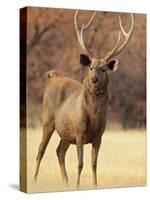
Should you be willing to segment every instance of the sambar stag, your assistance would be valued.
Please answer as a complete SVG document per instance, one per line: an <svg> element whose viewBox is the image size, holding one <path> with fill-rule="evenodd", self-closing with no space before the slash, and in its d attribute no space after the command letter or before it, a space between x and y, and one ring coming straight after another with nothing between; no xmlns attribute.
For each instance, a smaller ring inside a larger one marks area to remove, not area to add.
<svg viewBox="0 0 150 200"><path fill-rule="evenodd" d="M84 145L90 143L92 144L92 164L93 180L95 187L97 184L97 175L96 171L98 154L106 124L106 119L107 107L109 99L109 86L110 88L108 72L117 70L118 60L112 59L121 52L127 44L132 35L134 22L133 16L131 13L131 26L129 32L125 31L122 25L121 19L119 16L119 22L120 28L117 41L114 47L103 58L95 57L90 49L88 49L84 41L84 33L91 24L96 13L92 17L86 25L79 26L78 19L79 11L76 11L74 18L74 22L78 40L85 54L80 54L80 62L82 66L87 68L87 74L82 84L77 81L67 77L61 77L54 71L48 72L49 82L45 90L43 101L43 136L40 144L36 162L35 180L37 177L41 161L52 134L56 130L61 139L56 151L62 175L64 181L68 183L68 178L65 166L65 156L70 144L75 144L77 149L78 164L77 179L77 187L80 187L80 177L83 166L83 157ZM121 33L124 37L124 40L120 45Z"/></svg>

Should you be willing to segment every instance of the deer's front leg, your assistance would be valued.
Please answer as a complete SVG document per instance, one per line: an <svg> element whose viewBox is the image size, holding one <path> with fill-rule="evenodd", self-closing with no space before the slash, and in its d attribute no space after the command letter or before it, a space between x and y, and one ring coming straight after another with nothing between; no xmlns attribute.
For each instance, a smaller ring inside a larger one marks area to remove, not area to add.
<svg viewBox="0 0 150 200"><path fill-rule="evenodd" d="M97 162L98 154L101 142L101 138L100 140L96 141L95 140L92 144L92 166L93 178L93 182L96 188L97 184Z"/></svg>
<svg viewBox="0 0 150 200"><path fill-rule="evenodd" d="M77 182L77 188L79 188L80 184L80 179L81 173L83 166L83 143L81 141L77 141L77 149L78 163L78 167Z"/></svg>

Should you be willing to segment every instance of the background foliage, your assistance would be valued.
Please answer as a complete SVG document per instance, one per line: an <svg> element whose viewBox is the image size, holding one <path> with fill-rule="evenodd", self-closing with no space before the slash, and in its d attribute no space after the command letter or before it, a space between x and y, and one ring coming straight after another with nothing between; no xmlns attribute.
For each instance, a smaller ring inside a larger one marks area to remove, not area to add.
<svg viewBox="0 0 150 200"><path fill-rule="evenodd" d="M79 63L79 55L81 52L80 46L77 40L73 21L75 10L40 8L28 8L28 17L27 22L28 26L27 33L27 57L28 69L27 73L28 77L28 118L29 126L37 126L37 122L41 122L41 113L42 97L45 85L45 73L51 69L56 69L61 76L68 76L82 82L85 74ZM116 122L121 124L123 128L138 128L145 127L146 123L146 16L142 14L134 14L135 26L133 35L129 43L123 52L116 58L119 59L119 68L117 72L110 74L112 95L112 99L109 106L108 115L110 121ZM120 13L125 29L128 30L130 26L130 15L126 13L98 12L91 26L86 33L85 37L88 47L95 51L101 58L113 47L116 42L119 27L118 16ZM79 19L81 23L87 23L92 13L88 11L81 11Z"/></svg>

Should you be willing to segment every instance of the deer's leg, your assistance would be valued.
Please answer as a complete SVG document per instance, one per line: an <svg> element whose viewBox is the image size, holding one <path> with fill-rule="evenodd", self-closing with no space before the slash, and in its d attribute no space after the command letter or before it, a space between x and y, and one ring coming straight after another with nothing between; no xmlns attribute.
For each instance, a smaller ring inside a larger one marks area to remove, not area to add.
<svg viewBox="0 0 150 200"><path fill-rule="evenodd" d="M98 154L101 142L101 138L100 140L94 141L92 144L92 166L93 178L93 182L96 187L97 185L97 162Z"/></svg>
<svg viewBox="0 0 150 200"><path fill-rule="evenodd" d="M67 141L65 141L61 140L58 146L56 151L57 153L59 163L61 171L62 177L66 184L68 182L68 178L65 165L65 155L69 147L70 143Z"/></svg>
<svg viewBox="0 0 150 200"><path fill-rule="evenodd" d="M78 163L78 167L77 182L77 188L79 188L80 184L80 180L81 172L83 168L83 143L81 142L77 142L77 149Z"/></svg>
<svg viewBox="0 0 150 200"><path fill-rule="evenodd" d="M43 126L43 135L42 140L39 147L38 154L36 160L36 166L34 178L35 180L36 181L38 174L39 169L41 161L44 155L46 148L51 137L54 130L54 123L52 122L48 123L45 123Z"/></svg>

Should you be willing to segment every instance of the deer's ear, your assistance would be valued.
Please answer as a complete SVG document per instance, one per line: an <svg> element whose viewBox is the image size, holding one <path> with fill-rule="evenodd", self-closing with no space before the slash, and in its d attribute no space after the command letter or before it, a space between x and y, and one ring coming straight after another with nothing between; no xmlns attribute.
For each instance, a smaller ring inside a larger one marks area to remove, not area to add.
<svg viewBox="0 0 150 200"><path fill-rule="evenodd" d="M108 70L112 71L116 71L118 67L118 60L114 59L110 61L109 61L107 65L108 69Z"/></svg>
<svg viewBox="0 0 150 200"><path fill-rule="evenodd" d="M85 67L89 66L91 63L91 61L87 55L81 54L80 55L80 64Z"/></svg>

